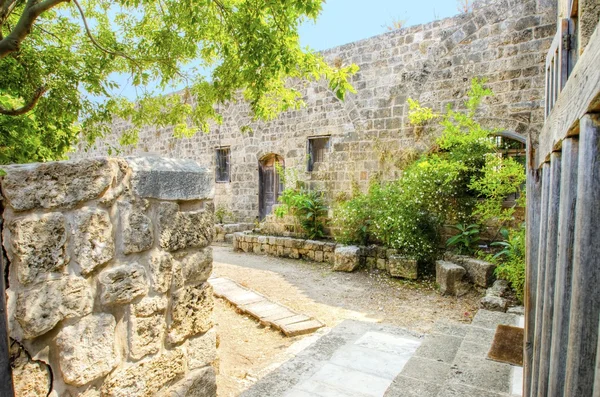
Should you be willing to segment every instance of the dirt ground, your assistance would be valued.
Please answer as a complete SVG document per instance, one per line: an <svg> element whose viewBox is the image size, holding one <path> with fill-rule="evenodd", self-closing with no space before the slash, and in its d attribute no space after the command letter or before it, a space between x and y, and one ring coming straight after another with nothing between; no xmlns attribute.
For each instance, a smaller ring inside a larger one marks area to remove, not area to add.
<svg viewBox="0 0 600 397"><path fill-rule="evenodd" d="M233 252L231 247L214 246L214 265L213 276L229 278L301 313L317 318L329 327L334 327L345 319L389 323L421 333L428 333L435 322L444 319L470 323L483 292L474 290L460 298L439 296L432 281L411 282L390 278L386 273L366 270L348 274L331 272L331 265L320 263ZM215 307L215 318L219 335L220 374L217 379L220 397L236 397L273 366L287 359L286 349L304 337L287 338L278 332L262 326L247 316L238 314L232 306L218 298Z"/></svg>

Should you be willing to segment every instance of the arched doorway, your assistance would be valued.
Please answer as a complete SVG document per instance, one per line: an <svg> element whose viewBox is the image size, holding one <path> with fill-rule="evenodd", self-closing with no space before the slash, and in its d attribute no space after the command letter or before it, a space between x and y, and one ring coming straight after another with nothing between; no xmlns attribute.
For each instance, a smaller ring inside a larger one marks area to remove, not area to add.
<svg viewBox="0 0 600 397"><path fill-rule="evenodd" d="M272 213L273 207L277 202L277 200L284 188L281 177L278 173L275 164L277 163L284 167L284 161L282 157L272 153L262 157L259 161L259 219L262 220L268 215Z"/></svg>

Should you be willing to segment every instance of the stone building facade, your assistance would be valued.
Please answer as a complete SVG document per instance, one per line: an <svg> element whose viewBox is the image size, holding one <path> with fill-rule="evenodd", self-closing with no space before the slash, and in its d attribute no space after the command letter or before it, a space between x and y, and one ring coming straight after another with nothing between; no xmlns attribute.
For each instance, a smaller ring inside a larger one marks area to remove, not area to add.
<svg viewBox="0 0 600 397"><path fill-rule="evenodd" d="M213 184L207 170L191 160L175 160L160 158L140 158L118 159L97 158L74 161L2 167L7 173L1 180L3 211L2 241L8 260L7 304L15 396L123 396L183 396L216 397L216 334L212 318L213 302L212 289L207 280L212 270Z"/></svg>
<svg viewBox="0 0 600 397"><path fill-rule="evenodd" d="M556 6L553 1L531 0L487 0L476 4L473 12L384 34L324 51L323 56L332 63L357 64L361 69L351 80L357 92L340 101L329 90L325 81L308 84L303 88L305 108L287 112L271 122L252 122L246 104L240 102L219 106L224 119L222 125L213 125L209 134L200 134L188 139L174 139L172 128L160 129L149 127L141 132L138 147L123 150L128 154L150 153L197 160L226 180L216 183L215 204L231 210L236 221L251 222L268 214L281 186L270 164L275 160L281 162L311 188L324 191L330 201L351 191L354 185L366 189L371 178L392 179L398 177L402 161L428 148L438 132L435 127L424 130L409 125L407 99L412 98L440 112L450 105L460 109L473 78L485 78L495 95L487 99L477 117L484 125L532 137L535 141L543 123L544 73L545 56L556 30ZM114 135L93 147L92 153L105 154L110 146L117 146L118 134L128 127L126 121L114 124ZM242 134L241 126L252 126L252 132ZM226 175L222 171L223 164L228 168Z"/></svg>

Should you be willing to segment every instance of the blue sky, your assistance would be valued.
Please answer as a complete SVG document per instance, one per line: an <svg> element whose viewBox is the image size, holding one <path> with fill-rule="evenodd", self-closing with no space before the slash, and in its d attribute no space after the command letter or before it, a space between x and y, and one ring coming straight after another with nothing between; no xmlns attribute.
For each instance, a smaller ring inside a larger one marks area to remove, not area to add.
<svg viewBox="0 0 600 397"><path fill-rule="evenodd" d="M457 4L456 0L326 0L321 15L316 23L308 22L303 25L300 31L302 44L317 50L327 49L387 32L386 25L391 25L394 19L399 20L407 19L407 26L416 25L429 22L458 14Z"/></svg>
<svg viewBox="0 0 600 397"><path fill-rule="evenodd" d="M326 0L321 14L316 22L308 21L303 24L300 29L301 44L317 51L326 49L385 33L395 20L406 20L406 26L421 24L444 18L458 14L457 0ZM121 85L116 93L123 95L132 100L136 99L136 91L128 82L128 76L122 75L116 75L112 77ZM176 87L170 87L162 93L172 92L184 88L183 84ZM151 85L149 88L154 95L159 94Z"/></svg>

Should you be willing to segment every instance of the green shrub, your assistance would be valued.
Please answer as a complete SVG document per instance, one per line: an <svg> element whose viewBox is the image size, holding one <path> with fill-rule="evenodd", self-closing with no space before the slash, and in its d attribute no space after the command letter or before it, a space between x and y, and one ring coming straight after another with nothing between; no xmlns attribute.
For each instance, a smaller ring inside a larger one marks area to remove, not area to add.
<svg viewBox="0 0 600 397"><path fill-rule="evenodd" d="M275 209L275 216L282 217L288 214L295 216L303 231L307 238L314 239L324 237L324 233L327 211L327 207L325 206L322 193L300 189L286 188L278 199L282 205Z"/></svg>
<svg viewBox="0 0 600 397"><path fill-rule="evenodd" d="M214 214L216 223L224 223L225 218L231 217L233 215L232 212L228 211L225 206L218 206Z"/></svg>
<svg viewBox="0 0 600 397"><path fill-rule="evenodd" d="M372 218L372 209L369 195L362 194L358 194L353 197L345 201L340 202L336 207L334 211L333 224L333 233L335 240L343 244L356 244L365 245L369 243L370 239L370 230Z"/></svg>
<svg viewBox="0 0 600 397"><path fill-rule="evenodd" d="M503 229L501 233L505 241L495 242L490 245L501 248L501 250L489 259L498 265L495 272L497 277L505 280L509 282L514 290L519 300L523 301L525 278L525 259L526 251L525 247L526 235L526 229L524 223L519 229Z"/></svg>
<svg viewBox="0 0 600 397"><path fill-rule="evenodd" d="M468 225L464 224L458 224L451 227L460 232L448 239L446 243L447 247L455 247L459 254L468 255L474 254L477 250L477 244L479 240L480 229L478 224L472 224Z"/></svg>

